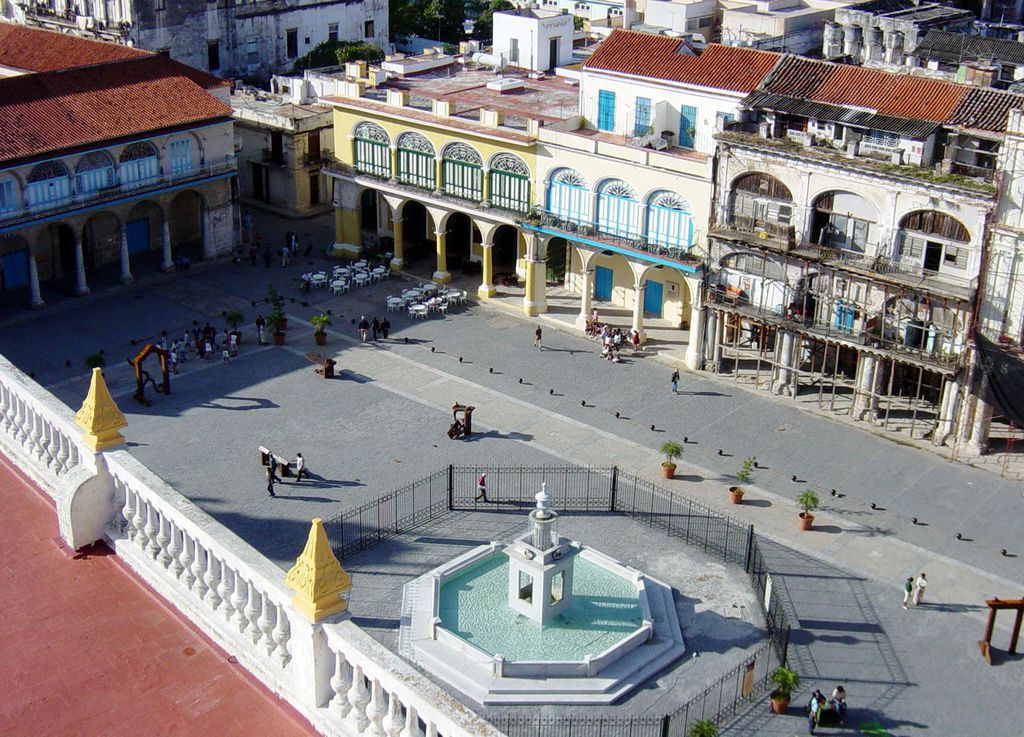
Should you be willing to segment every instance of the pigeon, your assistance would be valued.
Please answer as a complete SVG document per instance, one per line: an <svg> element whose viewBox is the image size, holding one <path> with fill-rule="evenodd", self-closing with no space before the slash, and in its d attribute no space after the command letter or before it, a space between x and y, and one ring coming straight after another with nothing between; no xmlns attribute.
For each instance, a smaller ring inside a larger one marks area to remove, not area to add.
<svg viewBox="0 0 1024 737"><path fill-rule="evenodd" d="M462 356L461 355L458 359L459 363L463 363L463 359L464 360Z"/></svg>
<svg viewBox="0 0 1024 737"><path fill-rule="evenodd" d="M433 354L436 350L437 349L433 346L432 345L430 349Z"/></svg>
<svg viewBox="0 0 1024 737"><path fill-rule="evenodd" d="M493 374L494 372L494 371L493 367L490 367L489 370L489 374Z"/></svg>
<svg viewBox="0 0 1024 737"><path fill-rule="evenodd" d="M521 378L519 378L518 381L519 384L521 384L523 383L523 379Z"/></svg>
<svg viewBox="0 0 1024 737"><path fill-rule="evenodd" d="M620 412L616 411L614 415L617 418L621 417L620 416Z"/></svg>
<svg viewBox="0 0 1024 737"><path fill-rule="evenodd" d="M650 427L651 431L655 431L656 429L655 425L653 423Z"/></svg>
<svg viewBox="0 0 1024 737"><path fill-rule="evenodd" d="M873 510L877 510L877 507L875 503L871 503L869 507Z"/></svg>

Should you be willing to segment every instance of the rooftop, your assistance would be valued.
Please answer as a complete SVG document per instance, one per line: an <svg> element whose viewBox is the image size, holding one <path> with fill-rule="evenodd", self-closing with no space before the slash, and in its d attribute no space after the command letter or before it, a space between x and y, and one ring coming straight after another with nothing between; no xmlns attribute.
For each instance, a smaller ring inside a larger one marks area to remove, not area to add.
<svg viewBox="0 0 1024 737"><path fill-rule="evenodd" d="M931 29L915 49L914 54L923 59L931 59L946 63L956 64L981 60L990 61L1009 62L1015 64L1024 64L1024 43L1010 40L977 36Z"/></svg>
<svg viewBox="0 0 1024 737"><path fill-rule="evenodd" d="M67 34L12 24L0 21L0 66L27 72L45 72L144 56L151 56L150 52L122 45L91 40Z"/></svg>
<svg viewBox="0 0 1024 737"><path fill-rule="evenodd" d="M294 104L286 97L262 92L256 95L238 93L232 94L230 100L234 118L238 120L246 120L286 128L294 128L301 127L303 123L316 123L323 119L323 125L331 124L331 110L329 106L318 104Z"/></svg>
<svg viewBox="0 0 1024 737"><path fill-rule="evenodd" d="M971 11L936 3L921 3L917 0L870 0L866 3L850 6L848 11L864 12L879 16L897 20L914 22L920 25L939 25L956 20L969 20L974 18L975 14Z"/></svg>

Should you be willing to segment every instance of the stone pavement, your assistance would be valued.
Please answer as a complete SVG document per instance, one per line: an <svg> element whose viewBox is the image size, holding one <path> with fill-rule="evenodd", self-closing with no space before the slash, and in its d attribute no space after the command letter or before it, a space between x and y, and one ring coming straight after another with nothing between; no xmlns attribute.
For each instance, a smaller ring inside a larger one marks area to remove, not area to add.
<svg viewBox="0 0 1024 737"><path fill-rule="evenodd" d="M241 358L229 365L188 363L172 394L143 409L131 403L127 366L112 362L106 373L131 423L126 433L134 454L187 495L283 565L297 553L310 515L329 516L451 462L530 465L558 461L603 465L613 463L655 476L659 470L657 448L664 440L688 438L685 462L671 488L725 510L725 490L743 457L756 454L761 464L743 506L727 509L761 532L811 557L801 565L845 572L835 579L795 568L791 589L802 591L795 614L808 649L801 669L826 680L860 679L855 706L883 715L896 734L914 734L947 722L948 698L958 698L960 734L971 734L970 720L982 718L1005 734L1021 679L1019 664L1008 661L962 683L955 674L981 668L974 643L983 628L979 608L984 597L1017 595L1024 587L1020 561L1020 544L1020 485L818 416L706 375L686 375L679 397L668 392L668 368L639 356L617 366L597 360L595 343L546 330L544 351L531 348L533 324L481 306L420 323L391 312L397 340L385 345L358 345L350 319L382 313L383 296L398 292L400 284L385 283L342 296L297 294L295 279L315 258L288 269L221 265L162 282L159 290L124 290L83 303L80 309L13 325L0 336L0 350L76 408L85 392L81 357L100 346L116 358L128 353L128 340L210 319L221 328L218 312L237 304L251 321L251 300L262 299L271 280L291 299L288 347L256 349L248 332ZM262 493L254 446L270 437L289 455L301 449L320 479L307 487L285 485L286 499L268 500ZM316 379L301 354L313 349L307 317L320 308L338 313L328 346L344 371L334 383ZM479 438L466 444L443 438L452 401L476 403ZM897 606L901 580L927 570L936 606L908 613ZM796 532L794 497L810 485L826 490L814 533ZM776 719L784 734L800 731L799 719ZM1005 648L1006 631L998 631L994 645Z"/></svg>
<svg viewBox="0 0 1024 737"><path fill-rule="evenodd" d="M76 554L64 547L57 530L55 511L41 493L0 455L0 557L3 561L0 578L5 604L0 622L0 650L3 654L3 676L0 680L0 736L46 735L50 737L113 736L136 732L156 736L219 735L317 735L316 731L285 702L281 701L126 570L104 546Z"/></svg>

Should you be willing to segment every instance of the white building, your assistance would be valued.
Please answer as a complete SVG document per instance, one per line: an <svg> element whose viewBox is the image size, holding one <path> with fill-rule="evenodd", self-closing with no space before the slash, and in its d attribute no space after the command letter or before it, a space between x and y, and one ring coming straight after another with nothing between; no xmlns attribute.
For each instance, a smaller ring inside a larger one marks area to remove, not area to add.
<svg viewBox="0 0 1024 737"><path fill-rule="evenodd" d="M536 71L548 71L572 61L573 28L573 16L556 11L523 8L514 10L497 12L493 16L493 54L501 57L511 66Z"/></svg>
<svg viewBox="0 0 1024 737"><path fill-rule="evenodd" d="M295 60L319 44L328 40L365 41L385 47L388 42L388 0L291 0L287 3L264 1L241 3L200 0L126 0L122 2L90 2L86 0L42 0L30 3L5 3L7 18L17 22L122 43L165 54L190 66L219 76L262 80L277 72L287 70Z"/></svg>
<svg viewBox="0 0 1024 737"><path fill-rule="evenodd" d="M823 23L833 20L836 10L851 4L852 0L755 0L720 0L721 12L720 40L723 44L749 46L758 48L799 53L816 52L821 48Z"/></svg>

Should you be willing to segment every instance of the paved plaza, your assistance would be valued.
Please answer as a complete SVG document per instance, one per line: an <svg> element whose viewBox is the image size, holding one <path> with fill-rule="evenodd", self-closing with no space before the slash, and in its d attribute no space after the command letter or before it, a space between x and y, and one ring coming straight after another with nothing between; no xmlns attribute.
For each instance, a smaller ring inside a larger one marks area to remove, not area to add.
<svg viewBox="0 0 1024 737"><path fill-rule="evenodd" d="M660 470L657 449L666 439L687 440L678 478L666 486L731 514L771 540L772 564L793 602L791 659L808 689L846 684L851 704L849 724L878 720L894 735L1017 734L1022 661L998 651L992 668L977 653L987 596L1017 597L1024 588L1021 484L803 411L788 401L746 392L730 382L684 372L678 397L669 392L669 366L640 354L614 366L598 359L598 345L575 335L546 329L543 351L532 347L535 322L474 302L445 317L412 322L402 313L384 313L385 298L404 286L395 279L335 297L321 289L304 296L298 289L299 274L328 263L315 255L287 268L225 264L201 265L184 274L164 276L8 319L0 335L0 352L77 410L86 390L85 356L103 350L109 387L128 418L128 448L140 461L284 568L299 554L311 516L328 518L451 463L474 466L578 464L622 467L654 478ZM246 316L240 355L230 362L189 360L172 380L172 396L150 394L149 408L134 403L131 371L124 359L165 330L173 337L196 322L224 329L222 313L234 309ZM255 448L262 444L289 458L301 450L315 476L309 482L281 484L278 499L267 498ZM353 611L387 631L387 611L359 588L377 588L387 548L381 546L356 559ZM272 283L288 301L289 330L285 347L256 346L253 322ZM793 735L806 729L800 716L770 717L759 703L728 734ZM727 508L725 486L749 454L760 461L743 506ZM813 533L797 532L795 496L810 485L824 494ZM899 607L901 581L923 569L931 582L925 606L908 612ZM471 441L451 441L445 436L454 401L477 405ZM361 344L352 321L364 315L390 318L394 333L388 342ZM303 354L318 349L338 360L339 377L329 381L316 376ZM315 349L308 319L329 308L333 321L326 348ZM1006 647L1008 617L993 638L997 651ZM487 537L470 529L463 538ZM687 584L672 581L684 596Z"/></svg>

